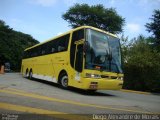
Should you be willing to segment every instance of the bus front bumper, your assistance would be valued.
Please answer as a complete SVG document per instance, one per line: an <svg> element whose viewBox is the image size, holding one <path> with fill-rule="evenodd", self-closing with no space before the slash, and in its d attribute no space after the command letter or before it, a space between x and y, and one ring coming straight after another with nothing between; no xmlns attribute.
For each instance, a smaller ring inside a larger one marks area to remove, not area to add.
<svg viewBox="0 0 160 120"><path fill-rule="evenodd" d="M87 78L83 78L82 87L84 89L89 89L93 90L91 89L96 90L120 90L121 89L123 84L123 80L113 79L99 79Z"/></svg>

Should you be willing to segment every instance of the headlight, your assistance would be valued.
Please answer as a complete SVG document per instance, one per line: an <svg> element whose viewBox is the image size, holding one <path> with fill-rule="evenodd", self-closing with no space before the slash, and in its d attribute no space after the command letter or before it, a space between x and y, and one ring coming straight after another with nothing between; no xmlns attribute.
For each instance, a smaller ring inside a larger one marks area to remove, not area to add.
<svg viewBox="0 0 160 120"><path fill-rule="evenodd" d="M101 75L96 74L86 73L86 76L84 77L91 78L101 78Z"/></svg>

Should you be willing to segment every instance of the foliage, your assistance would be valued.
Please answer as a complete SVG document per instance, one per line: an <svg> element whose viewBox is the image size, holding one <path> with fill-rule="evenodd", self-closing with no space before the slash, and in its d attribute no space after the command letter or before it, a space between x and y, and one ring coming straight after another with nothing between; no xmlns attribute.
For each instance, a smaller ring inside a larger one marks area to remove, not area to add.
<svg viewBox="0 0 160 120"><path fill-rule="evenodd" d="M155 40L154 39L152 40L153 42L154 43L159 45L160 47L160 10L154 10L154 14L153 14L151 19L150 17L151 21L151 22L146 24L145 26L146 26L148 32L152 32L154 36Z"/></svg>
<svg viewBox="0 0 160 120"><path fill-rule="evenodd" d="M139 36L131 41L130 42L128 46L124 46L126 47L125 49L126 50L122 50L124 54L124 51L126 52L125 54L125 58L127 58L124 65L124 72L125 76L124 81L124 86L122 86L126 89L129 89L145 91L160 92L160 60L159 62L160 57L160 53L153 49L149 43L149 38L144 38L143 36ZM123 49L125 48L121 48Z"/></svg>
<svg viewBox="0 0 160 120"><path fill-rule="evenodd" d="M121 39L122 51L122 55L124 74L124 84L123 88L128 89L144 91L156 92L160 92L160 45L160 30L159 32L160 26L160 11L155 9L154 14L151 19L153 21L152 22L145 25L147 27L147 31L153 33L153 36L151 36L147 38L143 37L143 35L139 35L138 37L131 40L128 40L128 37L124 37L124 35L122 35Z"/></svg>
<svg viewBox="0 0 160 120"><path fill-rule="evenodd" d="M125 19L121 17L121 16L117 14L116 10L112 8L104 8L104 6L100 4L98 5L88 6L90 5L84 4L75 4L75 6L73 6L64 14L62 16L63 19L69 22L70 25L74 28L79 27L77 26L87 25L99 28L112 33L118 33L122 32L122 27L124 24Z"/></svg>
<svg viewBox="0 0 160 120"><path fill-rule="evenodd" d="M11 69L14 70L20 70L21 60L22 59L23 51L25 48L29 47L38 43L38 41L34 39L29 35L28 34L24 34L24 33L13 30L7 25L6 25L4 21L0 20L0 61L4 63L5 62L10 62L11 64Z"/></svg>

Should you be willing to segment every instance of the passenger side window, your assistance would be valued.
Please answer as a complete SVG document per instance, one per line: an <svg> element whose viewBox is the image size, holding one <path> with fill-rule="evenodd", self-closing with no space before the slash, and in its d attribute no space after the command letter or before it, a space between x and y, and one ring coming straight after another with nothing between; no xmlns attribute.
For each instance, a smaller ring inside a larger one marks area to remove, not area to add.
<svg viewBox="0 0 160 120"><path fill-rule="evenodd" d="M24 51L24 58L35 57L37 56L49 54L58 52L67 51L69 40L70 34L68 34L66 35L51 41L45 43L41 45L26 51Z"/></svg>
<svg viewBox="0 0 160 120"><path fill-rule="evenodd" d="M56 50L57 46L56 42L57 43L55 40L51 40L53 41L48 41L50 42L46 43L46 54L49 54L54 53L58 50Z"/></svg>
<svg viewBox="0 0 160 120"><path fill-rule="evenodd" d="M42 45L41 48L41 55L44 55L46 53L46 49L45 45Z"/></svg>
<svg viewBox="0 0 160 120"><path fill-rule="evenodd" d="M69 40L69 34L66 35L62 37L58 38L58 52L67 51Z"/></svg>

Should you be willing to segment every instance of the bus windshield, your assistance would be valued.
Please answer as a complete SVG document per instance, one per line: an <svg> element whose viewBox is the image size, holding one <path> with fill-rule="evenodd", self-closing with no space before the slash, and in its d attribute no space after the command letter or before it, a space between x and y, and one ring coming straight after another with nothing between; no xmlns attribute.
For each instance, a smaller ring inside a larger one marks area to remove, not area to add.
<svg viewBox="0 0 160 120"><path fill-rule="evenodd" d="M115 37L113 37L104 33L100 32L90 29L86 29L86 40L87 46L85 53L85 68L88 69L97 69L103 71L119 73L122 73L121 62L121 57L120 46L119 39Z"/></svg>

